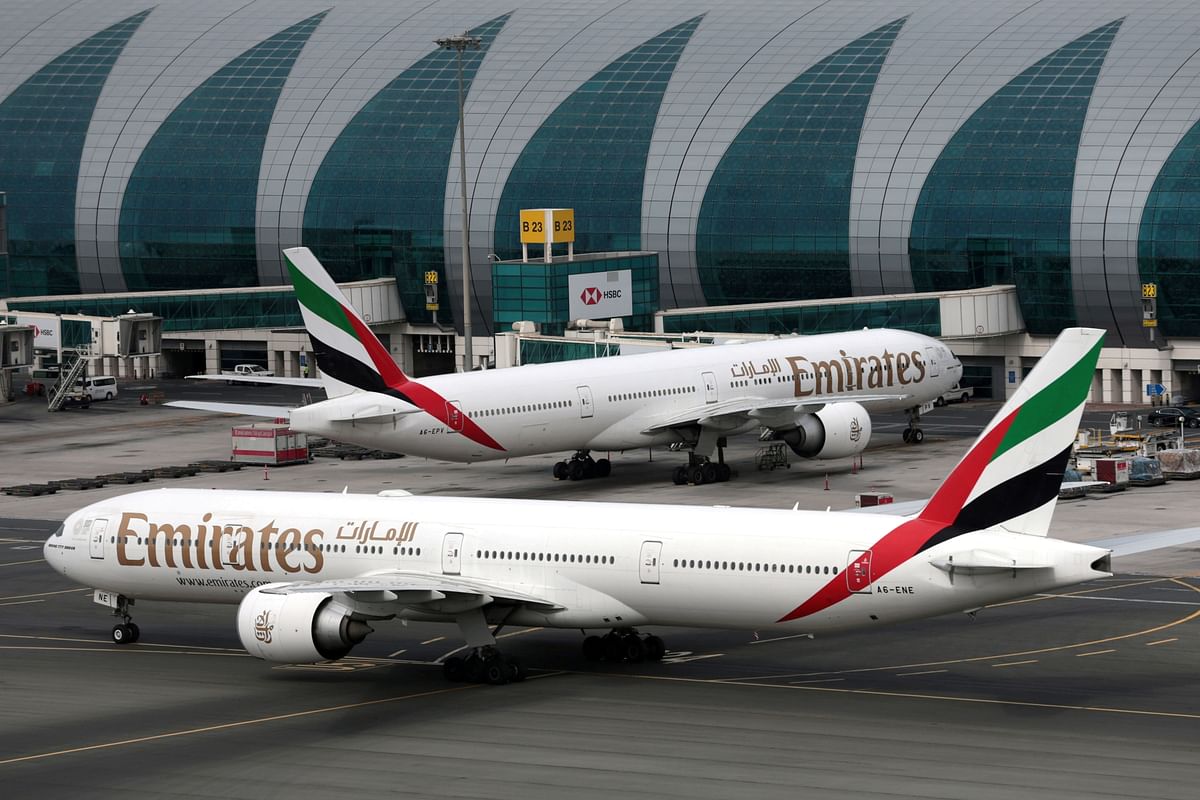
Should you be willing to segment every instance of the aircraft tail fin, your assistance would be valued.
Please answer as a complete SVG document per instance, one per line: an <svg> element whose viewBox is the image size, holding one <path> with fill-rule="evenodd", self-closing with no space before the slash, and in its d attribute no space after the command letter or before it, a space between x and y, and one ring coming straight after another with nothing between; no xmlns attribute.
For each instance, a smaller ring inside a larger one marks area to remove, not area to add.
<svg viewBox="0 0 1200 800"><path fill-rule="evenodd" d="M965 531L999 527L1011 532L1043 536L1047 534L1063 476L1070 455L1103 342L1104 330L1072 327L1061 332L1055 342L989 424L921 512L918 518L944 527L925 548Z"/></svg>
<svg viewBox="0 0 1200 800"><path fill-rule="evenodd" d="M313 253L306 247L284 249L284 260L291 278L327 394L331 398L348 394L356 390L386 393L407 384L409 380L396 364L384 346L349 302Z"/></svg>

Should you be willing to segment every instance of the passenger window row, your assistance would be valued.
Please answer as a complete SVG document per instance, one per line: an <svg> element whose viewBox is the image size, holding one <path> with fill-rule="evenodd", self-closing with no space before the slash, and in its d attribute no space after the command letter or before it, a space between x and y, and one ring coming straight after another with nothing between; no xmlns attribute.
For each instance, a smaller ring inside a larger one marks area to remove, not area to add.
<svg viewBox="0 0 1200 800"><path fill-rule="evenodd" d="M608 402L617 402L654 397L659 397L680 395L698 391L695 386L682 386L627 393L621 393L608 395Z"/></svg>
<svg viewBox="0 0 1200 800"><path fill-rule="evenodd" d="M485 417L529 412L573 407L573 401L568 400L519 405L515 406L495 408L474 412L469 412L469 416Z"/></svg>
<svg viewBox="0 0 1200 800"><path fill-rule="evenodd" d="M539 553L516 551L477 550L476 559L489 560L529 561L565 563L601 564L606 565L615 563L615 557L611 556L584 554Z"/></svg>
<svg viewBox="0 0 1200 800"><path fill-rule="evenodd" d="M677 568L733 571L796 574L838 574L838 567L754 562L740 562L682 559L673 559L673 566Z"/></svg>

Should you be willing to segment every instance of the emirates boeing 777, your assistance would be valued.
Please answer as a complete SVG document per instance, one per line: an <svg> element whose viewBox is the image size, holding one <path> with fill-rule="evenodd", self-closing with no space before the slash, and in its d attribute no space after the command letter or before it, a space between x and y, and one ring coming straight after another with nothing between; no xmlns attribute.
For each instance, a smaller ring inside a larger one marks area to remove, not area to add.
<svg viewBox="0 0 1200 800"><path fill-rule="evenodd" d="M904 440L919 443L925 435L917 425L920 413L961 379L962 365L941 341L901 330L871 329L617 357L601 358L413 379L404 373L312 253L302 246L284 252L328 399L298 408L183 401L167 404L195 409L288 418L293 429L367 447L451 461L470 462L573 450L574 456L555 465L554 477L575 480L609 475L609 459L592 459L592 451L621 451L659 445L676 445L689 451L689 464L675 469L674 482L700 484L731 478L721 450L727 436L762 428L803 457L831 459L861 454L871 438L870 412L907 410L910 421ZM262 378L263 383L301 383L302 378Z"/></svg>
<svg viewBox="0 0 1200 800"><path fill-rule="evenodd" d="M352 651L380 620L395 618L456 624L469 650L444 662L447 677L502 683L522 677L522 667L495 647L499 626L538 626L599 631L582 639L585 658L635 661L662 658L664 641L636 630L649 625L756 630L781 635L867 628L981 606L1110 575L1110 550L1046 536L1101 346L1102 330L1072 329L1063 333L917 515L413 496L399 491L375 495L164 489L138 492L94 503L70 515L45 545L45 557L55 570L87 587L120 618L112 638L123 645L140 637L131 615L134 600L194 601L239 604L236 626L248 652L273 663L305 663L339 659ZM1150 549L1200 538L1195 528L1140 548Z"/></svg>

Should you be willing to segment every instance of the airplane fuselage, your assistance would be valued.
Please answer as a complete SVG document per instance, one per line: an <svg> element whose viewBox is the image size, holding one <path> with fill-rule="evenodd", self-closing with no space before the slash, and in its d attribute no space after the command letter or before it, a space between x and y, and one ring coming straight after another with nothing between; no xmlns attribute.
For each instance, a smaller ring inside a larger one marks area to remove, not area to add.
<svg viewBox="0 0 1200 800"><path fill-rule="evenodd" d="M566 450L618 451L696 439L701 422L727 435L795 418L806 406L813 411L824 405L813 398L862 399L868 412L885 412L923 405L958 383L961 365L945 345L927 336L896 330L864 330L656 353L592 359L491 371L440 375L420 379L431 395L423 400L436 405L437 416L399 398L373 392L356 392L292 410L291 422L298 430L391 451L467 463ZM726 411L774 404L773 418L753 417ZM696 422L682 420L694 411Z"/></svg>
<svg viewBox="0 0 1200 800"><path fill-rule="evenodd" d="M963 534L875 575L870 551L907 520L902 517L832 512L570 502L165 489L141 492L94 504L70 516L45 547L46 558L57 571L80 583L136 599L236 603L257 587L273 583L355 578L393 570L476 579L541 598L558 609L523 607L507 620L513 624L573 628L661 625L811 632L867 627L964 609L1100 577L1104 550L1053 539L994 531ZM1021 563L1044 563L1046 568L973 572L946 570L946 556L976 551L1001 552ZM404 612L401 617L447 621L443 616Z"/></svg>

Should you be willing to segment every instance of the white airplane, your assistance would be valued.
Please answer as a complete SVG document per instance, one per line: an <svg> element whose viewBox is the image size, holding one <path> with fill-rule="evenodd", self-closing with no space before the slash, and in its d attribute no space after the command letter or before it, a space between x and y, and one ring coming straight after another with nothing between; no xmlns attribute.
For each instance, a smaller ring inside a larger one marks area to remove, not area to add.
<svg viewBox="0 0 1200 800"><path fill-rule="evenodd" d="M867 406L873 411L909 410L905 441L923 441L918 414L962 378L962 366L946 346L934 338L904 331L876 329L488 371L441 375L415 380L404 374L312 253L303 247L283 251L329 399L298 408L184 401L167 405L210 411L288 418L293 429L383 450L459 462L490 460L573 449L575 456L554 466L557 479L608 476L610 460L592 458L589 451L618 451L672 443L690 450L689 465L675 469L676 484L729 480L731 472L722 457L725 437L764 426L801 456L834 459L858 454L866 448L872 431ZM318 379L264 378L255 382L297 384Z"/></svg>
<svg viewBox="0 0 1200 800"><path fill-rule="evenodd" d="M122 620L113 629L113 641L124 644L140 637L129 613L135 599L239 603L236 625L248 652L273 663L307 663L342 658L369 634L371 621L394 618L456 623L471 650L443 662L447 677L501 683L522 677L521 666L497 651L495 633L503 625L612 630L583 640L585 658L639 661L663 657L662 639L637 633L640 626L685 626L810 634L875 626L964 610L1110 575L1111 549L1047 538L1048 528L1102 342L1102 330L1065 330L920 512L912 515L412 496L400 491L373 495L165 489L142 491L98 502L70 515L44 546L46 559L56 571L86 586ZM1128 553L1200 539L1200 529L1189 529L1125 547Z"/></svg>

